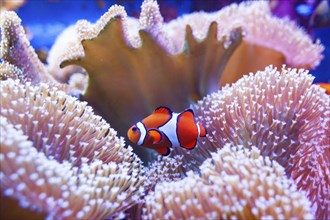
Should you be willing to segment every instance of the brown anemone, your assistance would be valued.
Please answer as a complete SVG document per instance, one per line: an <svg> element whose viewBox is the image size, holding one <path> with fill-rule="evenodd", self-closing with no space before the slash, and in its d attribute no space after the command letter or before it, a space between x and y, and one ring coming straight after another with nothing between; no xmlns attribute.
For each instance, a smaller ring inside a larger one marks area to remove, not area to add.
<svg viewBox="0 0 330 220"><path fill-rule="evenodd" d="M62 67L74 64L83 67L88 73L89 80L86 92L81 97L94 107L105 119L110 121L119 134L126 135L128 128L151 112L156 106L165 105L171 107L174 111L179 111L189 106L192 100L197 100L217 88L221 73L231 54L240 43L242 36L239 28L233 30L226 35L218 36L217 31L217 23L210 24L204 39L200 40L195 37L190 26L186 26L186 48L175 55L170 52L168 40L158 6L157 2L148 0L143 2L138 28L129 28L135 22L128 18L123 7L114 5L94 25L86 21L79 21L76 25L78 38L80 43L68 49L63 56ZM117 119L111 121L111 117ZM142 152L140 156L146 154Z"/></svg>
<svg viewBox="0 0 330 220"><path fill-rule="evenodd" d="M168 23L164 23L157 2L152 0L145 0L142 5L139 22L127 16L123 7L113 6L94 24L84 21L78 21L76 27L77 44L64 50L61 66L77 65L83 67L88 73L89 81L87 89L82 98L88 101L107 120L116 117L116 121L111 122L121 135L126 134L127 129L132 124L149 114L160 105L170 106L174 111L181 111L189 106L189 104L218 89L221 84L234 82L244 74L261 69L270 64L280 67L284 64L296 67L315 68L322 58L323 47L319 42L313 43L309 36L291 21L273 17L267 2L252 2L232 5L212 13L193 13L176 19ZM243 40L239 30L243 29L244 35Z"/></svg>
<svg viewBox="0 0 330 220"><path fill-rule="evenodd" d="M220 82L223 87L227 83L235 82L245 74L263 69L270 64L279 68L284 64L291 67L296 67L308 69L312 69L318 66L323 57L322 53L324 48L318 40L314 43L308 34L291 20L278 18L272 15L268 1L250 1L227 6L216 12L211 13L201 12L192 13L172 21L165 25L166 32L170 37L176 51L180 51L184 47L185 41L185 26L190 25L195 36L200 39L204 38L207 32L207 28L210 23L214 21L218 23L218 36L226 35L234 28L241 27L244 32L244 37L242 42L234 52L230 58L221 76Z"/></svg>

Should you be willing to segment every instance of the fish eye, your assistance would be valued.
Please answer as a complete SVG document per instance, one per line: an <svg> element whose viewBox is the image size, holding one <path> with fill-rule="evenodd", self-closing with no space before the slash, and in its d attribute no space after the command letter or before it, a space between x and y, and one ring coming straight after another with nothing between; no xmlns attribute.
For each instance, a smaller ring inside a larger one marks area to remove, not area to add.
<svg viewBox="0 0 330 220"><path fill-rule="evenodd" d="M133 132L135 132L139 129L138 128L134 126L132 129Z"/></svg>

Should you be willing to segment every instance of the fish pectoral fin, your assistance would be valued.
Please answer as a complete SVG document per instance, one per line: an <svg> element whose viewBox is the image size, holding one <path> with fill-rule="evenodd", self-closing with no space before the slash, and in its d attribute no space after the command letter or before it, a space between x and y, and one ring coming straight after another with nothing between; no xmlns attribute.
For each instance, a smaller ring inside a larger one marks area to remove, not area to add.
<svg viewBox="0 0 330 220"><path fill-rule="evenodd" d="M171 151L169 147L162 147L154 149L161 155L164 156L168 156L169 155Z"/></svg>
<svg viewBox="0 0 330 220"><path fill-rule="evenodd" d="M150 129L148 130L149 136L150 136L152 140L152 144L158 144L163 140L163 136L161 132L157 129Z"/></svg>
<svg viewBox="0 0 330 220"><path fill-rule="evenodd" d="M195 148L197 143L197 140L196 140L192 142L183 146L180 147L190 150L191 150Z"/></svg>

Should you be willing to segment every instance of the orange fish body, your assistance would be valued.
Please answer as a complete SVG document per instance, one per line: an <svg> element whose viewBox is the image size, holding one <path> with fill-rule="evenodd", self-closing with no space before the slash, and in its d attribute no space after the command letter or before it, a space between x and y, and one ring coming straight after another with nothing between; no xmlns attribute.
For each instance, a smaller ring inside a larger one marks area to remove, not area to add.
<svg viewBox="0 0 330 220"><path fill-rule="evenodd" d="M317 86L318 84L321 88L325 89L326 93L330 95L330 83L317 83Z"/></svg>
<svg viewBox="0 0 330 220"><path fill-rule="evenodd" d="M129 139L135 144L156 150L160 155L166 156L170 154L172 148L177 147L181 147L187 149L193 149L196 145L198 137L206 137L206 129L199 123L195 122L194 114L192 110L188 109L180 113L176 113L172 112L169 108L165 107L158 107L152 114L134 125L129 129L127 134Z"/></svg>

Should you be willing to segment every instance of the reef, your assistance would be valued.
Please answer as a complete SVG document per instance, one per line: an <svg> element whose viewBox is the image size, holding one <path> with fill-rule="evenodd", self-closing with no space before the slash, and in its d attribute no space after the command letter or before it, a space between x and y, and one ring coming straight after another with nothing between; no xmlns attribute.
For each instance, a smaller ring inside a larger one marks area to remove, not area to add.
<svg viewBox="0 0 330 220"><path fill-rule="evenodd" d="M234 4L212 13L199 12L183 16L167 23L163 21L157 1L145 0L142 5L139 19L129 17L123 7L114 4L95 24L82 20L67 29L57 40L49 54L47 66L40 61L25 34L19 17L13 11L2 11L0 21L1 37L0 91L1 95L0 130L1 194L19 201L21 207L58 219L97 219L120 218L145 219L164 218L168 219L185 218L306 218L328 219L330 215L329 193L330 135L330 98L320 86L313 84L313 77L307 71L321 63L324 48L319 41L315 42L300 28L291 21L272 16L267 2L262 1ZM126 144L124 136L129 126L144 117L159 105L165 105L177 112L189 107L194 110L196 119L204 125L208 132L207 137L198 141L198 146L192 151L177 148L167 157L156 157L146 150Z"/></svg>

